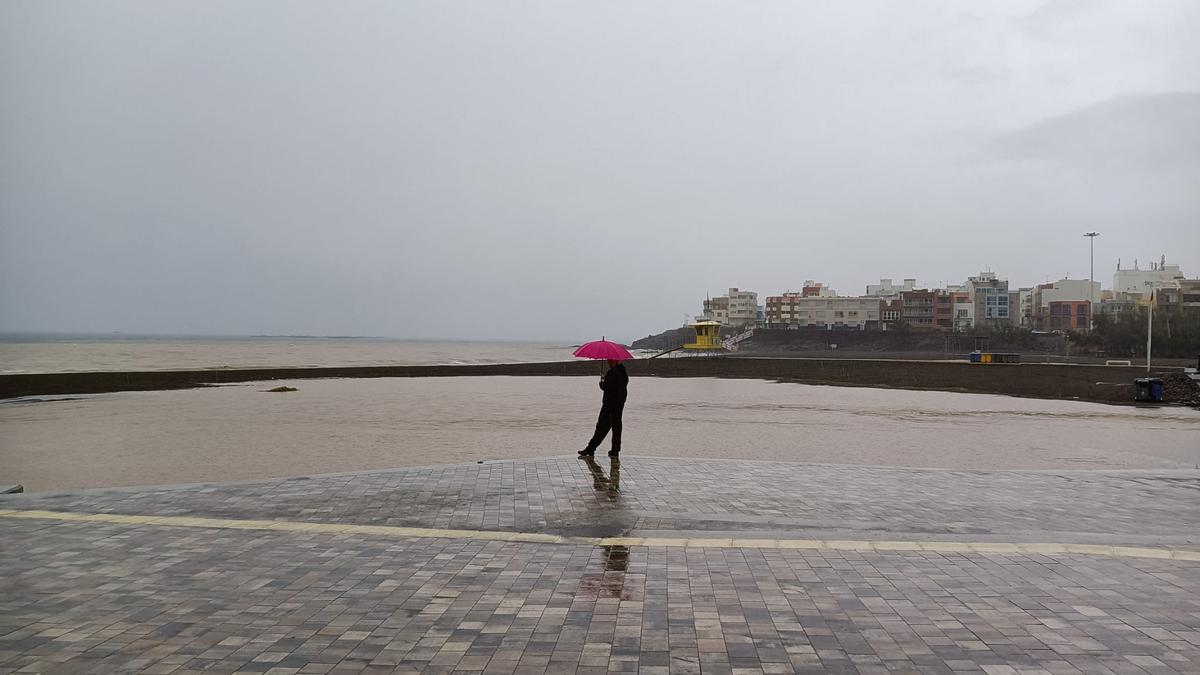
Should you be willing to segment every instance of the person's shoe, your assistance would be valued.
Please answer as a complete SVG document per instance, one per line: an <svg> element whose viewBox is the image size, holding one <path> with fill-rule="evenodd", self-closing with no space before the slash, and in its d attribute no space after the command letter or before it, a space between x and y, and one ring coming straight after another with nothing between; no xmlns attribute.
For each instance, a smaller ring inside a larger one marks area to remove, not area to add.
<svg viewBox="0 0 1200 675"><path fill-rule="evenodd" d="M620 450L612 450L607 453L609 457L617 458L620 454Z"/></svg>
<svg viewBox="0 0 1200 675"><path fill-rule="evenodd" d="M595 453L595 450L586 448L583 450L577 452L578 456L583 457L593 457Z"/></svg>

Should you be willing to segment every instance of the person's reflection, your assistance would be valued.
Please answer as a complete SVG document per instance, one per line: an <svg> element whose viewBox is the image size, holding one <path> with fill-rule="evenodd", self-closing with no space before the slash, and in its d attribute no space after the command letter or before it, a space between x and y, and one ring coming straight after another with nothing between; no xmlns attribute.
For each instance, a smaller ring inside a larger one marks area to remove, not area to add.
<svg viewBox="0 0 1200 675"><path fill-rule="evenodd" d="M586 465L593 478L593 487L598 493L606 496L610 499L616 498L619 492L620 472L620 460L616 457L611 458L609 475L605 476L603 470L592 457L584 457Z"/></svg>
<svg viewBox="0 0 1200 675"><path fill-rule="evenodd" d="M584 575L580 581L580 593L586 597L630 599L630 594L624 591L625 574L628 566L629 550L627 546L613 545L600 546L605 564L602 572ZM607 477L599 464L591 457L583 457L593 480L593 488L598 496L606 498L612 505L612 509L603 509L599 517L610 525L617 524L619 530L626 529L613 521L615 515L624 510L619 500L620 460L616 456L610 459L609 473Z"/></svg>

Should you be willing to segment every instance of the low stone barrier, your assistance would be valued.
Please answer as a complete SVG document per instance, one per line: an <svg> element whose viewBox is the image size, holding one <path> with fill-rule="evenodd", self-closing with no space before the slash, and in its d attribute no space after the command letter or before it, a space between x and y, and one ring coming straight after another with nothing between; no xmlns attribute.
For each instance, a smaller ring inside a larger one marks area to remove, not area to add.
<svg viewBox="0 0 1200 675"><path fill-rule="evenodd" d="M1026 364L986 369L963 362L809 358L763 358L722 356L630 361L628 367L631 376L751 378L821 384L952 391L1116 403L1133 402L1132 379L1145 376L1145 369L1134 367ZM0 398L189 388L241 382L333 378L489 376L597 376L601 367L590 361L444 366L403 366L189 370L180 371L17 374L0 376ZM1177 369L1164 369L1160 375Z"/></svg>

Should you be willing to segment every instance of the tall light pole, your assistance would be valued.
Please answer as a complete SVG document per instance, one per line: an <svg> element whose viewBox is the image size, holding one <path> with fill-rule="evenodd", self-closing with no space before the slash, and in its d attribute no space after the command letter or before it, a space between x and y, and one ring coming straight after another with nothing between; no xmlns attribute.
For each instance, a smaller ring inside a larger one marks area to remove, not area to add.
<svg viewBox="0 0 1200 675"><path fill-rule="evenodd" d="M1154 282L1146 282L1150 287L1151 291L1150 302L1148 308L1148 316L1147 339L1146 347L1147 351L1146 358L1146 369L1148 374L1151 369L1151 358L1153 313L1155 302L1155 287Z"/></svg>
<svg viewBox="0 0 1200 675"><path fill-rule="evenodd" d="M1089 333L1094 327L1094 314L1095 304L1093 292L1094 284L1094 239L1101 234L1092 230L1082 235L1089 239L1090 247L1089 284Z"/></svg>

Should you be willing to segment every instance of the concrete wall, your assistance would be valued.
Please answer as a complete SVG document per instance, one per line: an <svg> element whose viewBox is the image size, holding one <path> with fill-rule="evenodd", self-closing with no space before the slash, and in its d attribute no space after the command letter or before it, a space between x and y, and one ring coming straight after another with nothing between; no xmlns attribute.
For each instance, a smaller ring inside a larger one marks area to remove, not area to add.
<svg viewBox="0 0 1200 675"><path fill-rule="evenodd" d="M820 384L956 391L1106 402L1130 402L1132 398L1132 379L1146 375L1141 368L1026 364L1018 365L977 365L953 362L832 359L697 357L692 358L641 360L628 362L630 376L759 378ZM251 382L284 379L477 376L486 375L548 376L597 376L599 367L594 361L571 362L498 365L267 369L109 373L20 374L0 376L0 399L21 396L81 394L118 391L192 388L220 383Z"/></svg>

